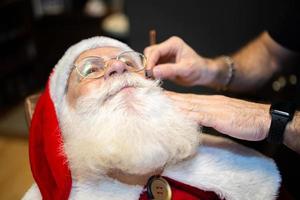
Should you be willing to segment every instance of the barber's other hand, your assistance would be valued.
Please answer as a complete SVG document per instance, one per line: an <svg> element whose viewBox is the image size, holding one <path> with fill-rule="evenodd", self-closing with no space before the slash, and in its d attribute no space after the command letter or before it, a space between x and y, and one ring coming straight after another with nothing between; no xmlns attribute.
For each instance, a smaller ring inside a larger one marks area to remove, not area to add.
<svg viewBox="0 0 300 200"><path fill-rule="evenodd" d="M173 81L181 85L187 86L204 85L210 85L215 78L217 69L215 68L211 59L204 58L200 56L189 46L181 39L178 37L174 36L159 44L147 47L144 51L144 53L148 59L147 69L153 69L153 75L155 78L168 79Z"/></svg>
<svg viewBox="0 0 300 200"><path fill-rule="evenodd" d="M197 121L201 126L211 127L224 134L237 138L246 140L257 141L265 139L268 133L268 130L270 126L271 120L269 113L269 105L250 102L218 95L205 95L183 94L172 92L165 92L183 112L189 117Z"/></svg>

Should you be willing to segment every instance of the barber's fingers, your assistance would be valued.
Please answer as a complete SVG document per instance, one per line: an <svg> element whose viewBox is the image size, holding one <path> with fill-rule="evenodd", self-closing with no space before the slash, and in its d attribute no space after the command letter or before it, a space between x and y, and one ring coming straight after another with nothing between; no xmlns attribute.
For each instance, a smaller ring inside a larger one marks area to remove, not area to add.
<svg viewBox="0 0 300 200"><path fill-rule="evenodd" d="M183 42L181 39L175 36L174 36L159 44L147 47L144 51L144 53L148 60L147 61L147 69L149 69L153 68L161 58L166 57L173 58L171 57L176 57L176 55L181 47L182 47L181 43ZM167 60L166 60L166 62L171 62Z"/></svg>
<svg viewBox="0 0 300 200"><path fill-rule="evenodd" d="M166 79L174 80L182 74L183 74L185 69L184 68L181 63L175 63L177 64L170 63L166 63L168 64L162 64L156 65L153 69L153 75L155 78Z"/></svg>
<svg viewBox="0 0 300 200"><path fill-rule="evenodd" d="M196 121L198 123L203 126L212 127L216 126L214 125L215 121L213 120L216 112L217 112L217 108L213 106L209 105L211 104L206 97L209 97L209 95L202 95L186 94L182 94L174 92L164 91L166 92L164 93L168 95L168 97L172 99L174 104L189 118Z"/></svg>
<svg viewBox="0 0 300 200"><path fill-rule="evenodd" d="M202 103L196 102L189 101L185 99L186 100L175 100L171 98L173 101L173 102L178 108L183 109L187 111L193 112L208 113L214 113L216 110L216 108L212 106L211 107L209 102L200 102Z"/></svg>
<svg viewBox="0 0 300 200"><path fill-rule="evenodd" d="M214 121L212 116L208 114L198 112L190 111L186 111L185 113L187 117L195 121L200 125L202 126L216 128L214 127L215 125L215 121Z"/></svg>
<svg viewBox="0 0 300 200"><path fill-rule="evenodd" d="M214 122L216 122L212 119L214 119L210 113L205 111L206 110L201 111L197 109L195 109L190 106L189 106L181 105L183 106L179 106L179 108L184 115L188 118L195 121L195 123L196 121L199 125L209 127L213 127L215 126ZM185 103L180 102L183 104Z"/></svg>
<svg viewBox="0 0 300 200"><path fill-rule="evenodd" d="M180 93L169 91L164 91L165 94L170 98L176 102L176 101L180 102L179 101L185 102L188 104L194 104L200 106L209 105L213 102L211 101L216 101L213 99L216 99L217 100L220 95L200 95L194 94Z"/></svg>
<svg viewBox="0 0 300 200"><path fill-rule="evenodd" d="M144 55L148 58L150 58L150 53L156 48L157 48L158 45L156 44L157 45L152 45L145 48L143 54L144 52ZM149 62L149 59L148 60Z"/></svg>
<svg viewBox="0 0 300 200"><path fill-rule="evenodd" d="M161 61L159 60L163 60L165 64L166 63L172 63L173 59L171 58L176 56L171 54L175 51L171 50L172 47L168 45L164 45L164 42L163 44L157 45L148 48L147 47L145 51L145 55L147 58L147 68L148 70L151 69Z"/></svg>
<svg viewBox="0 0 300 200"><path fill-rule="evenodd" d="M164 93L170 98L176 101L186 101L190 102L189 101L194 99L193 96L195 95L191 94L186 94L185 92L185 94L169 91L165 90Z"/></svg>

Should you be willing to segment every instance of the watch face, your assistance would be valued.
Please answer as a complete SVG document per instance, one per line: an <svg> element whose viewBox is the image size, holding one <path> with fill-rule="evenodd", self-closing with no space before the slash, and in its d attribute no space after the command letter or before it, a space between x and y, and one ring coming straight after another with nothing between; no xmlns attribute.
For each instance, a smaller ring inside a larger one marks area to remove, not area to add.
<svg viewBox="0 0 300 200"><path fill-rule="evenodd" d="M296 105L294 103L290 102L278 102L280 103L276 103L272 104L272 105L270 109L270 113L273 114L279 115L287 118L292 119L296 108Z"/></svg>

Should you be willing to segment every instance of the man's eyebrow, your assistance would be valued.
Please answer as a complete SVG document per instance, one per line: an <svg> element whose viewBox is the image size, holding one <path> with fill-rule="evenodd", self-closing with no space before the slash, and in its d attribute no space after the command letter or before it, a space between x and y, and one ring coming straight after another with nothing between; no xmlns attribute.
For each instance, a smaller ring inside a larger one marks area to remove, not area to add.
<svg viewBox="0 0 300 200"><path fill-rule="evenodd" d="M90 57L94 57L103 58L105 60L112 59L117 57L119 53L117 54L112 56L102 55L98 55L94 54L96 55L91 55L85 56L81 58L78 60L78 57L75 61L74 64L80 62L85 59Z"/></svg>

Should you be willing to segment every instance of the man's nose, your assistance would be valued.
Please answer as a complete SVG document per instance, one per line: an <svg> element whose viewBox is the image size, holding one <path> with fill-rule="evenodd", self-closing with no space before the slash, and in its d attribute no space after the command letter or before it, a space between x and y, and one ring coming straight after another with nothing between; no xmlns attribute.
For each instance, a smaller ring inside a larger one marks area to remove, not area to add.
<svg viewBox="0 0 300 200"><path fill-rule="evenodd" d="M120 75L127 71L127 65L123 62L116 60L111 60L108 64L107 69L104 75L105 80L106 79L110 77L111 76L116 75Z"/></svg>

